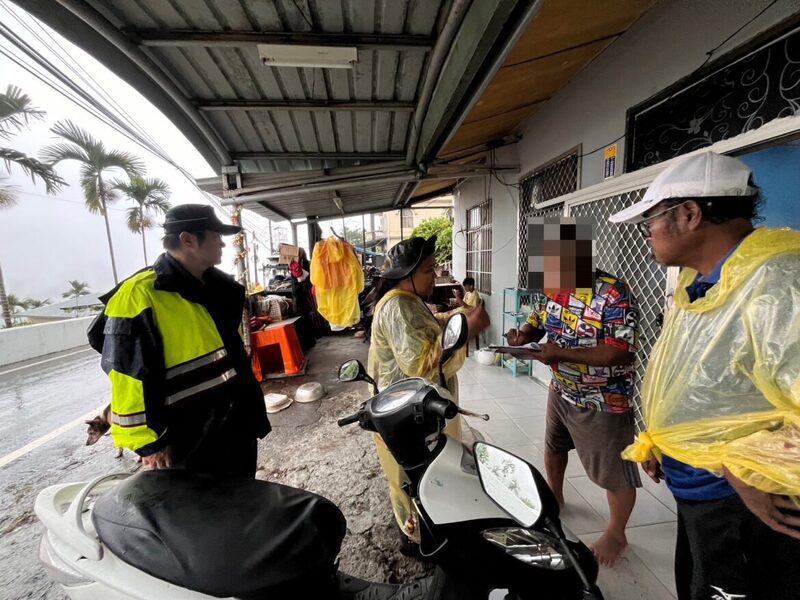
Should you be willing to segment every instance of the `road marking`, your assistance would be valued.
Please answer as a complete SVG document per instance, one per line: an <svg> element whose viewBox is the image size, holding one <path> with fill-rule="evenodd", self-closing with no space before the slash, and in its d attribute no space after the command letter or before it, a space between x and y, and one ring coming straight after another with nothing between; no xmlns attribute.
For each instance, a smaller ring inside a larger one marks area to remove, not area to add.
<svg viewBox="0 0 800 600"><path fill-rule="evenodd" d="M90 347L81 350L57 356L41 361L25 365L12 369L5 371L0 372L0 377L20 370L26 369L43 364L82 353L93 349Z"/></svg>
<svg viewBox="0 0 800 600"><path fill-rule="evenodd" d="M0 470L7 465L38 448L76 426L98 414L102 413L103 407L100 408L76 419L46 434L18 449L0 458Z"/></svg>

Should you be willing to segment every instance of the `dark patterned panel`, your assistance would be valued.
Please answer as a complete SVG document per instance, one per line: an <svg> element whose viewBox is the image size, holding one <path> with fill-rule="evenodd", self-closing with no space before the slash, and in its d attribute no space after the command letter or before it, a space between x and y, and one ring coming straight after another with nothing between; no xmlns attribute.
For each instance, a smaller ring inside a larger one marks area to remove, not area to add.
<svg viewBox="0 0 800 600"><path fill-rule="evenodd" d="M520 195L518 224L519 244L518 287L526 289L528 281L528 218L533 217L549 217L562 215L563 209L563 202L543 209L535 208L540 204L554 198L576 191L578 186L578 155L577 151L557 160L531 174L520 182Z"/></svg>
<svg viewBox="0 0 800 600"><path fill-rule="evenodd" d="M758 128L774 119L800 114L800 29L781 39L771 42L752 53L736 59L729 64L688 82L664 99L662 94L631 110L628 125L631 151L627 155L628 172L672 158Z"/></svg>

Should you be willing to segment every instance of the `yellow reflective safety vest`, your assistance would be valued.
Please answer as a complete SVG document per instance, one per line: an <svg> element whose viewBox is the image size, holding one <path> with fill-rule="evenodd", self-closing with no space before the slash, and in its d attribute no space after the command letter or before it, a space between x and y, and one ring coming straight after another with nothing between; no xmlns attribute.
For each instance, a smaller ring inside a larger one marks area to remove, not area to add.
<svg viewBox="0 0 800 600"><path fill-rule="evenodd" d="M150 267L132 276L102 298L107 307L89 329L90 344L102 354L102 366L112 383L111 432L116 445L147 455L169 445L179 445L178 452L186 455L214 425L224 421L232 411L244 427L243 436L263 437L269 430L261 391L251 372L240 334L244 288L217 269L210 270L201 282L186 272L174 258L165 253ZM219 411L224 417L214 418L213 411ZM208 307L214 306L214 317Z"/></svg>

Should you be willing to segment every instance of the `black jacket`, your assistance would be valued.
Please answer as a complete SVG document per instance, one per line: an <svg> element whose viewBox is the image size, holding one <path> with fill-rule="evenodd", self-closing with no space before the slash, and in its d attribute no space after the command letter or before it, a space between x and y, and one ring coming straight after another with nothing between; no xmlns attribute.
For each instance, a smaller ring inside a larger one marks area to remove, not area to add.
<svg viewBox="0 0 800 600"><path fill-rule="evenodd" d="M240 334L245 297L245 289L229 276L216 268L209 269L200 281L185 270L177 260L165 252L151 266L136 275L155 291L174 292L188 302L204 308L212 319L226 350L225 359L202 369L235 369L236 376L219 386L174 403L169 403L170 394L191 374L170 378L164 363L163 340L153 310L144 310L132 318L120 318L109 314L108 304L116 294L132 293L125 281L101 298L108 308L93 323L88 333L91 346L103 354L103 367L106 372L116 371L142 381L146 426L159 437L136 451L143 455L148 455L168 445L172 446L174 458L178 463L205 446L230 443L238 439L246 440L265 436L270 430L261 389L254 377ZM124 426L126 415L118 415L112 401L112 423Z"/></svg>

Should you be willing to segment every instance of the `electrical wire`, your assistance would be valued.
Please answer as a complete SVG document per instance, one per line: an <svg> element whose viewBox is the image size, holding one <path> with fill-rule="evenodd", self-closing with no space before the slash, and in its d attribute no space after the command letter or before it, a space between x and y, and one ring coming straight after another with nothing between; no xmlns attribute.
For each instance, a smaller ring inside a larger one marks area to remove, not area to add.
<svg viewBox="0 0 800 600"><path fill-rule="evenodd" d="M702 64L687 75L684 79L690 78L705 67L710 62L717 51L740 32L757 19L778 2L778 0L774 0L737 29L720 43L706 53L706 58ZM616 138L588 152L578 155L578 159L591 155L623 139L628 134L626 132ZM668 100L675 96L681 90L675 90L677 91L665 99Z"/></svg>
<svg viewBox="0 0 800 600"><path fill-rule="evenodd" d="M143 128L110 96L104 91L99 83L78 65L74 66L62 58L71 55L45 28L37 24L43 33L58 47L58 51L25 21L8 8L5 3L0 3L1 7L54 56L60 57L62 65L85 85L79 85L41 53L9 29L0 23L0 34L21 52L16 56L0 45L0 54L47 85L81 109L90 114L134 143L175 168L202 193L206 200L227 215L229 211L212 195L199 188L191 175L167 154ZM248 219L247 225L256 239L265 246L269 246L256 233L257 225ZM88 89L108 103L105 107L84 90Z"/></svg>

